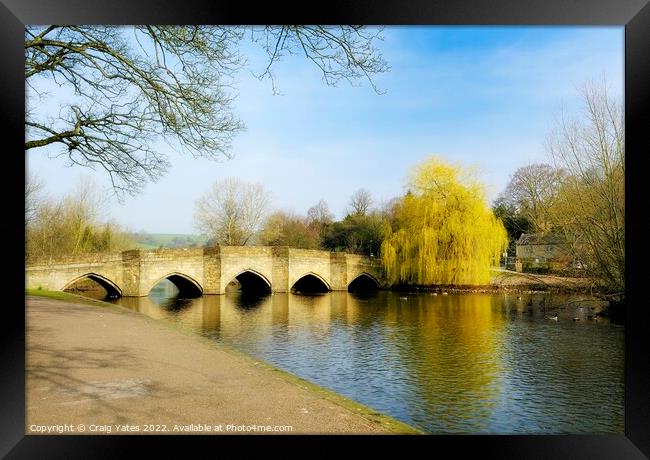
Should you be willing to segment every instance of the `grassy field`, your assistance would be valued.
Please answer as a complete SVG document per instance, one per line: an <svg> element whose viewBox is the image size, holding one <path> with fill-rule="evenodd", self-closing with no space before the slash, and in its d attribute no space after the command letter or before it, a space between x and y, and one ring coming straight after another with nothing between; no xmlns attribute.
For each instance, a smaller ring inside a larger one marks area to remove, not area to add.
<svg viewBox="0 0 650 460"><path fill-rule="evenodd" d="M201 247L206 243L207 239L206 237L189 234L160 234L138 233L131 236L137 243L137 248L142 249L175 248L182 247L193 247L191 246Z"/></svg>

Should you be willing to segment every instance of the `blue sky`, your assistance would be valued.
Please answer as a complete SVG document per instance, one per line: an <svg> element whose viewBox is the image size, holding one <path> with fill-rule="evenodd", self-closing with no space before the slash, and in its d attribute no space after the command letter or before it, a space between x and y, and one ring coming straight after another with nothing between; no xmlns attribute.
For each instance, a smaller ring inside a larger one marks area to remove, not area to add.
<svg viewBox="0 0 650 460"><path fill-rule="evenodd" d="M133 231L143 230L154 233L194 233L193 220L195 201L218 179L232 176L261 183L271 192L273 208L302 213L323 198L337 217L341 218L350 196L359 187L369 188L378 204L402 193L409 168L432 154L479 168L491 200L506 186L510 176L518 167L547 159L543 141L561 112L574 113L581 109L578 89L587 79L606 80L611 94L623 97L623 27L385 27L379 46L392 71L374 79L385 94L377 95L367 83L353 87L343 82L336 88L325 86L317 68L304 58L290 57L280 62L275 70L281 95L273 95L270 82L257 80L248 72L240 73L236 113L248 127L236 137L232 151L234 159L219 162L199 160L174 152L162 145L173 166L157 183L148 184L143 193L119 203L113 198L106 215ZM81 176L90 176L100 188L108 187L108 178L100 171L66 167L63 160L48 158L46 149L29 150L26 166L46 184L46 192L57 196L74 188ZM254 71L262 70L258 52L246 46Z"/></svg>

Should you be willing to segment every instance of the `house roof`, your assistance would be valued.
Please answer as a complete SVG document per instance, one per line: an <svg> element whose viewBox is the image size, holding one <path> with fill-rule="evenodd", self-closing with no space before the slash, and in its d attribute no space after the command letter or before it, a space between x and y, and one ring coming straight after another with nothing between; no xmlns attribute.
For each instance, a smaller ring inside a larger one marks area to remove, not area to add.
<svg viewBox="0 0 650 460"><path fill-rule="evenodd" d="M562 235L556 234L544 234L540 233L530 234L525 234L524 232L516 242L517 245L562 245L566 244L566 240Z"/></svg>

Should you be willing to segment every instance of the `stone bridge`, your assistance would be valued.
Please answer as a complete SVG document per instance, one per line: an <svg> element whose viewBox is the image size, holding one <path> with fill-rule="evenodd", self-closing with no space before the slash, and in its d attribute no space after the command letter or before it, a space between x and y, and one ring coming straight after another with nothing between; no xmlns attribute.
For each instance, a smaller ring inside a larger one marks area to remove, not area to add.
<svg viewBox="0 0 650 460"><path fill-rule="evenodd" d="M243 291L249 290L273 292L316 292L377 289L385 285L384 271L380 260L357 255L317 250L308 250L285 247L260 247L220 246L222 247L148 250L131 250L118 253L96 254L69 257L32 264L26 267L26 288L63 291L84 278L92 279L106 289L109 295L135 297L148 295L151 289L164 279L168 279L176 285L181 296L194 297L206 294L224 294L228 285L236 280Z"/></svg>

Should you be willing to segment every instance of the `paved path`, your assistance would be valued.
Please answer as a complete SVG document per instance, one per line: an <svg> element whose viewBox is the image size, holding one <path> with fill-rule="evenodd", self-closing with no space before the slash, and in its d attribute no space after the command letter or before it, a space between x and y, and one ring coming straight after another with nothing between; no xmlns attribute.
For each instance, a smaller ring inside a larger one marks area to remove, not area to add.
<svg viewBox="0 0 650 460"><path fill-rule="evenodd" d="M245 356L240 355L200 337L188 335L160 322L119 307L91 305L27 296L26 301L27 380L26 385L27 433L36 434L35 430L54 425L71 425L76 434L79 424L84 424L85 434L108 432L90 430L110 426L111 434L126 434L114 425L135 425L141 434L147 425L166 425L167 434L207 434L205 425L228 434L228 424L251 430L252 426L292 426L294 433L382 433L408 428L397 424L392 426L378 415L347 401L312 387ZM70 430L60 426L57 430ZM184 431L174 431L175 426Z"/></svg>

